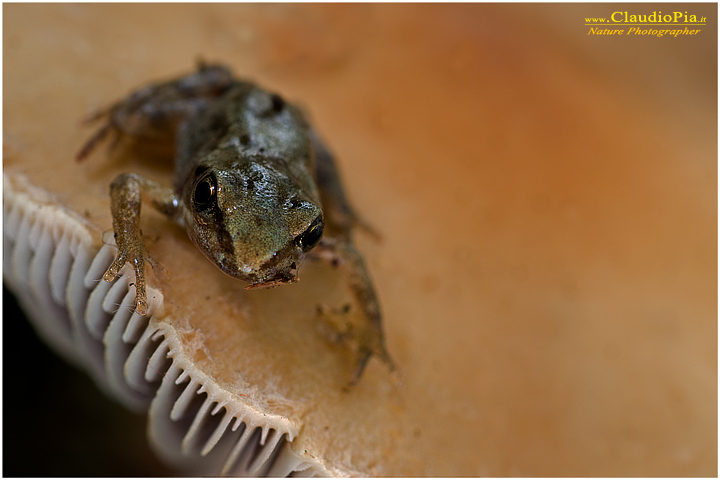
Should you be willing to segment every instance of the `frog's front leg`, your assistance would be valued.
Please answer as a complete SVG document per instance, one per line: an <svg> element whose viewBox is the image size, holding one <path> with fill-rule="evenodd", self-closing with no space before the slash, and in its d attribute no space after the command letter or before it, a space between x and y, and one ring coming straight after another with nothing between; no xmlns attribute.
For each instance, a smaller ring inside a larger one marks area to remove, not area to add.
<svg viewBox="0 0 720 480"><path fill-rule="evenodd" d="M350 242L338 238L326 237L321 242L311 253L312 256L326 260L335 265L341 265L346 274L348 284L358 305L361 309L366 322L353 336L358 345L358 353L355 370L351 384L355 384L359 379L372 355L375 355L384 362L394 371L396 367L386 348L379 302L362 255L355 248Z"/></svg>
<svg viewBox="0 0 720 480"><path fill-rule="evenodd" d="M363 312L366 322L354 336L358 344L358 356L352 384L358 381L370 357L374 355L389 365L391 370L395 370L395 365L387 351L385 344L380 305L362 255L356 250L351 240L352 229L356 226L361 226L377 237L376 233L359 219L347 201L334 159L315 132L311 130L310 135L315 156L315 175L320 193L326 225L326 234L319 245L310 252L311 256L327 260L336 265L341 265L346 274L348 284L358 305Z"/></svg>
<svg viewBox="0 0 720 480"><path fill-rule="evenodd" d="M136 311L141 315L146 315L148 310L145 279L145 259L155 266L148 253L144 244L140 227L140 213L142 200L149 200L156 209L172 218L179 218L179 202L171 189L163 187L155 182L133 173L126 173L118 176L112 183L110 188L114 235L118 250L116 257L111 265L105 273L103 279L108 282L112 282L125 264L130 263L135 273L136 303Z"/></svg>

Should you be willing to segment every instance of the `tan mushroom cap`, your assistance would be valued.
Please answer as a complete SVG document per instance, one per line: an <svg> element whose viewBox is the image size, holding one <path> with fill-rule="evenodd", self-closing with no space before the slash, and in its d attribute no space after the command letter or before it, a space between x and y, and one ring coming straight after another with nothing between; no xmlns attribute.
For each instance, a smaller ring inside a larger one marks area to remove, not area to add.
<svg viewBox="0 0 720 480"><path fill-rule="evenodd" d="M652 43L586 38L582 19L599 6L373 5L10 5L4 6L4 278L28 310L39 333L131 409L150 412L149 437L159 456L187 474L367 475L710 476L717 475L716 200L715 86L711 80L717 51L709 24L700 36ZM352 353L327 341L316 313L318 304L337 305L347 300L341 273L323 265L304 264L298 285L250 292L202 258L180 229L149 208L143 209L143 230L151 251L170 276L149 274L151 313L146 319L131 314L131 276L107 285L99 280L113 253L101 240L111 226L107 187L119 172L134 171L171 185L171 168L158 152L120 150L109 156L103 145L81 166L72 157L90 132L78 126L83 116L149 81L187 71L198 56L229 63L238 72L303 104L338 157L352 201L383 235L382 244L357 234L383 304L388 346L402 372L402 383L395 383L381 363L373 360L357 389L341 390L352 370ZM654 67L653 73L634 69L640 59Z"/></svg>

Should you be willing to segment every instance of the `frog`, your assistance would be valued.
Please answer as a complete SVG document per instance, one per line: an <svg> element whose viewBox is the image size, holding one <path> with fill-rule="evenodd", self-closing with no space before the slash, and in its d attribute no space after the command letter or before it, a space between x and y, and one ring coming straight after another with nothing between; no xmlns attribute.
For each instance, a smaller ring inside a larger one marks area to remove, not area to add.
<svg viewBox="0 0 720 480"><path fill-rule="evenodd" d="M351 331L357 346L352 386L359 380L371 356L382 360L393 372L397 369L386 347L379 300L365 262L352 240L352 232L358 225L372 231L348 203L334 156L311 125L305 111L253 82L236 78L229 66L199 61L196 70L181 76L148 84L84 119L84 124L102 123L75 156L82 162L108 135L114 135L113 147L124 137L166 145L174 150L174 180L172 188L133 172L119 174L110 185L111 214L117 253L102 279L112 283L127 263L135 273L135 312L143 317L148 314L145 271L147 262L155 269L164 270L147 251L142 235L140 219L141 203L147 203L184 229L195 247L224 273L247 283L245 290L291 285L299 280L298 271L305 258L327 261L343 269L351 296L361 312L362 327Z"/></svg>

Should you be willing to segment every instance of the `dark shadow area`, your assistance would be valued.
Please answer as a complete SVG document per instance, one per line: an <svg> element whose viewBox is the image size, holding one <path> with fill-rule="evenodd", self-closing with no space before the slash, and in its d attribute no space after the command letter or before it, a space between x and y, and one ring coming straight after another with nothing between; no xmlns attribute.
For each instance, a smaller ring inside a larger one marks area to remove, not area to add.
<svg viewBox="0 0 720 480"><path fill-rule="evenodd" d="M86 374L68 365L39 340L13 295L4 286L3 291L3 459L2 476L7 477L99 477L170 476L175 473L161 464L150 449L146 435L146 415L133 414L106 397Z"/></svg>

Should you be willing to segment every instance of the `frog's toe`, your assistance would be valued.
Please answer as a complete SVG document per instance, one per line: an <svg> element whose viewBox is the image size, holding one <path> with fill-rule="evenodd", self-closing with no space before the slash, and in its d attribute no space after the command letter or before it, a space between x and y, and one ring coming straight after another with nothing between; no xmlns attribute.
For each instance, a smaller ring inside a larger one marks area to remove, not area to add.
<svg viewBox="0 0 720 480"><path fill-rule="evenodd" d="M358 357L356 363L355 370L353 376L348 385L349 388L357 384L369 361L373 353L370 349L365 349L361 348L358 353Z"/></svg>
<svg viewBox="0 0 720 480"><path fill-rule="evenodd" d="M100 142L107 137L114 127L111 122L106 122L83 146L76 154L76 161L80 162L87 158ZM84 123L90 123L99 117L93 117L86 120Z"/></svg>
<svg viewBox="0 0 720 480"><path fill-rule="evenodd" d="M163 265L163 264L159 262L152 257L148 256L145 257L145 258L151 266L153 270L161 274L165 279L169 279L169 274L167 270Z"/></svg>
<svg viewBox="0 0 720 480"><path fill-rule="evenodd" d="M395 363L388 353L384 345L383 345L380 350L374 352L376 356L386 364L391 372L397 371L397 367Z"/></svg>
<svg viewBox="0 0 720 480"><path fill-rule="evenodd" d="M111 282L116 278L117 274L117 272L115 272L110 269L108 269L104 274L102 279L106 282Z"/></svg>
<svg viewBox="0 0 720 480"><path fill-rule="evenodd" d="M145 294L141 295L139 293L136 297L136 311L139 315L143 316L147 315L149 307Z"/></svg>
<svg viewBox="0 0 720 480"><path fill-rule="evenodd" d="M127 261L125 255L119 252L113 262L106 271L103 276L103 280L107 282L112 282L118 275L120 271L124 265Z"/></svg>
<svg viewBox="0 0 720 480"><path fill-rule="evenodd" d="M368 363L372 357L376 357L388 366L391 373L398 371L396 365L388 353L380 333L372 328L364 331L356 332L354 336L358 346L354 371L353 376L348 386L352 386L358 383Z"/></svg>
<svg viewBox="0 0 720 480"><path fill-rule="evenodd" d="M144 266L143 262L137 262L135 265L135 276L136 276L134 284L136 296L136 312L143 316L147 314L148 310L148 306L144 273Z"/></svg>

